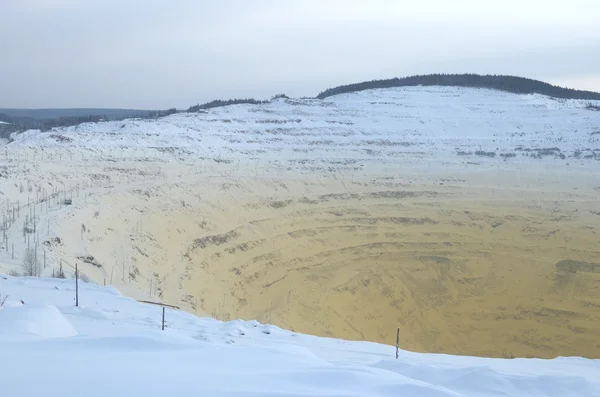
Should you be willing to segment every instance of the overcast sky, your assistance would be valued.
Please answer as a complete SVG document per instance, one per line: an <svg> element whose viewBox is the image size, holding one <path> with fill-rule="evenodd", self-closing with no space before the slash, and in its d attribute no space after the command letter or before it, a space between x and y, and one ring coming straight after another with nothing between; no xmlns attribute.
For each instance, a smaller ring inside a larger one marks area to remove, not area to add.
<svg viewBox="0 0 600 397"><path fill-rule="evenodd" d="M600 0L203 0L0 0L0 107L112 107L154 109L173 107L183 108L210 100L237 97L267 98L280 92L293 96L313 96L328 87L360 81L416 74L470 72L520 75L574 88L600 91Z"/></svg>

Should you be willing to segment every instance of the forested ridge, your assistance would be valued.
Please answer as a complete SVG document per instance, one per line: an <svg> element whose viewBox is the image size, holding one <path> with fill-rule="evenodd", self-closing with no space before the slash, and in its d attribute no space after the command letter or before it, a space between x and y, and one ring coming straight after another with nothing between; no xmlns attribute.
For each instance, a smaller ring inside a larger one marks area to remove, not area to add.
<svg viewBox="0 0 600 397"><path fill-rule="evenodd" d="M322 99L335 95L373 89L415 86L451 86L494 89L519 94L528 94L535 93L558 98L569 99L600 100L600 93L596 92L578 90L556 86L537 80L520 77L504 75L453 74L431 74L427 75L419 75L381 80L375 80L345 85L327 89L317 95L317 99Z"/></svg>

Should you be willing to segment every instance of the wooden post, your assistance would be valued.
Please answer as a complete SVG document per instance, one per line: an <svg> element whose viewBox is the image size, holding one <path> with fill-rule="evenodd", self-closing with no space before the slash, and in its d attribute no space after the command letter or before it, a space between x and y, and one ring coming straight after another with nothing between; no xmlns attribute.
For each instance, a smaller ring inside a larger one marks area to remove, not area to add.
<svg viewBox="0 0 600 397"><path fill-rule="evenodd" d="M162 329L164 332L165 326L165 308L163 305L162 310Z"/></svg>
<svg viewBox="0 0 600 397"><path fill-rule="evenodd" d="M75 270L76 288L76 307L78 307L78 267L77 262L75 266Z"/></svg>
<svg viewBox="0 0 600 397"><path fill-rule="evenodd" d="M400 358L399 357L399 335L400 329L398 326L397 330L396 345L396 359Z"/></svg>

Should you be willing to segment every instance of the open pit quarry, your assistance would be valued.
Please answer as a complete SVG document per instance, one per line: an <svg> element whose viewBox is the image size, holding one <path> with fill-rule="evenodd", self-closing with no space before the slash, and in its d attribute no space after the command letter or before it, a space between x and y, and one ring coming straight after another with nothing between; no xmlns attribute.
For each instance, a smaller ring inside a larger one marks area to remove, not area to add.
<svg viewBox="0 0 600 397"><path fill-rule="evenodd" d="M131 298L166 302L193 313L225 320L257 320L301 333L394 344L399 326L401 347L411 351L501 357L600 356L600 113L586 109L586 101L559 100L539 95L517 95L492 90L444 87L410 87L345 94L323 99L277 99L265 104L228 106L197 113L181 113L154 120L137 119L86 124L44 132L26 131L3 143L0 153L0 208L4 224L0 271L18 273L28 248L37 253L44 277L59 273L60 266L70 278L75 262L92 283L112 285Z"/></svg>

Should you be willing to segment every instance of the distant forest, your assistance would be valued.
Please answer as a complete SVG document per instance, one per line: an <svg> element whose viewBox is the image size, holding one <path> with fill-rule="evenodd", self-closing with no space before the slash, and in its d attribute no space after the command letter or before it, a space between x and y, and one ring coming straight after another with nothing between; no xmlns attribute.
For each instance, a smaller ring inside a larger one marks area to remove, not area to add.
<svg viewBox="0 0 600 397"><path fill-rule="evenodd" d="M28 109L0 108L0 114L3 114L14 119L28 119L43 120L54 119L64 117L76 117L99 116L107 120L111 120L123 117L142 117L154 111L152 110L120 109L108 108L50 108Z"/></svg>
<svg viewBox="0 0 600 397"><path fill-rule="evenodd" d="M316 98L323 99L335 95L373 89L389 88L411 86L452 86L494 89L519 94L528 94L535 93L553 97L567 99L600 100L600 93L559 87L537 80L513 76L499 75L455 74L431 74L429 75L420 75L382 80L376 80L340 86L327 89L319 94Z"/></svg>
<svg viewBox="0 0 600 397"><path fill-rule="evenodd" d="M257 100L252 98L247 99L240 99L220 100L216 100L202 104L195 105L188 108L187 112L197 112L201 110L206 110L212 108L241 104L262 104L270 102L266 101Z"/></svg>
<svg viewBox="0 0 600 397"><path fill-rule="evenodd" d="M253 105L270 103L270 100L259 100L252 98L248 98L244 99L217 100L215 100L203 104L199 104L192 106L187 109L187 112L197 112L201 110L206 110L212 108L222 107L227 106L241 104L253 104ZM271 100L282 99L290 99L286 94L277 94L271 98Z"/></svg>
<svg viewBox="0 0 600 397"><path fill-rule="evenodd" d="M132 118L140 118L149 119L163 117L177 112L176 109L172 109L156 111L148 111L117 109L0 109L0 121L4 122L9 124L4 124L0 123L0 138L8 139L13 132L20 132L31 129L38 129L42 131L47 131L57 127L64 127L75 126L84 123L117 120L122 120Z"/></svg>

